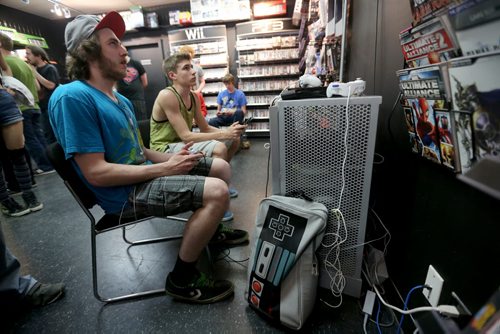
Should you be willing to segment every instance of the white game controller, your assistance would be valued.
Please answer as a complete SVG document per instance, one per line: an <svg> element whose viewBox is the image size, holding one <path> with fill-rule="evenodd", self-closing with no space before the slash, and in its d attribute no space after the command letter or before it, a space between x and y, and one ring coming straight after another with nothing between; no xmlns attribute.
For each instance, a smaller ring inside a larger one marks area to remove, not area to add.
<svg viewBox="0 0 500 334"><path fill-rule="evenodd" d="M362 94L365 90L366 82L360 78L358 78L354 81L352 81L345 83L337 82L333 82L328 85L326 92L327 97L331 97L335 95L346 96L357 96Z"/></svg>
<svg viewBox="0 0 500 334"><path fill-rule="evenodd" d="M303 74L299 79L299 85L301 88L314 87L318 87L322 86L321 80L315 76L313 75L307 74Z"/></svg>

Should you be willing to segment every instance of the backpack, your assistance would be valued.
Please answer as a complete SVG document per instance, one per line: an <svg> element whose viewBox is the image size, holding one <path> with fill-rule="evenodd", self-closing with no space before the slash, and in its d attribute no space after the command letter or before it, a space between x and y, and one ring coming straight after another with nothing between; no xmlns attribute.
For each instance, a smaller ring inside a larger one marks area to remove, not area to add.
<svg viewBox="0 0 500 334"><path fill-rule="evenodd" d="M319 272L318 263L315 252L321 244L326 226L328 210L323 204L302 199L273 195L262 200L257 214L253 246L251 252L248 270L248 284L246 290L246 298L250 306L274 320L290 328L297 330L301 328L312 310L315 303Z"/></svg>

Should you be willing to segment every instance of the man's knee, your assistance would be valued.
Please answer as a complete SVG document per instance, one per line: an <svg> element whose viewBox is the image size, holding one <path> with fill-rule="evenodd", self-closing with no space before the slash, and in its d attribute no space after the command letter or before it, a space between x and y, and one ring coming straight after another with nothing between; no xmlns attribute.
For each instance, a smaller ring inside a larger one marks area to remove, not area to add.
<svg viewBox="0 0 500 334"><path fill-rule="evenodd" d="M215 146L212 155L213 157L222 159L226 160L227 158L227 148L225 144L221 142L218 142Z"/></svg>
<svg viewBox="0 0 500 334"><path fill-rule="evenodd" d="M204 198L210 201L215 201L219 204L224 204L224 202L229 202L229 196L227 183L223 180L218 178L211 177L206 179L204 189Z"/></svg>

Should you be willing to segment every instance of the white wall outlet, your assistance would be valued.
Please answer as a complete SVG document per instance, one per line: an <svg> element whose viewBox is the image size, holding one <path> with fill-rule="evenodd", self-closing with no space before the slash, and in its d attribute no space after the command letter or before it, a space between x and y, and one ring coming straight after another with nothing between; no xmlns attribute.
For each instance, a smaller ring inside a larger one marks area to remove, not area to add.
<svg viewBox="0 0 500 334"><path fill-rule="evenodd" d="M422 290L423 294L427 299L429 301L430 305L434 307L438 306L439 300L444 282L444 280L435 269L432 265L429 265L427 276L425 281L425 285L429 286L431 288L425 288Z"/></svg>

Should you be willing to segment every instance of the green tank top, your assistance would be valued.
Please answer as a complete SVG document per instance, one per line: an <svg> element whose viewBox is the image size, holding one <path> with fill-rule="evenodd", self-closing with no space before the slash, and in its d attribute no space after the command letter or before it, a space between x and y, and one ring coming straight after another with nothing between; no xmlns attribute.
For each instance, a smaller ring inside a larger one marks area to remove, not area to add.
<svg viewBox="0 0 500 334"><path fill-rule="evenodd" d="M150 136L150 148L156 151L165 152L168 144L173 143L177 143L182 141L173 127L168 120L162 121L156 121L151 116L150 123L151 127ZM188 110L181 97L172 85L165 89L172 91L176 97L179 103L179 110L189 129L191 132L194 115L196 108L195 100L192 92L190 92L191 108Z"/></svg>

